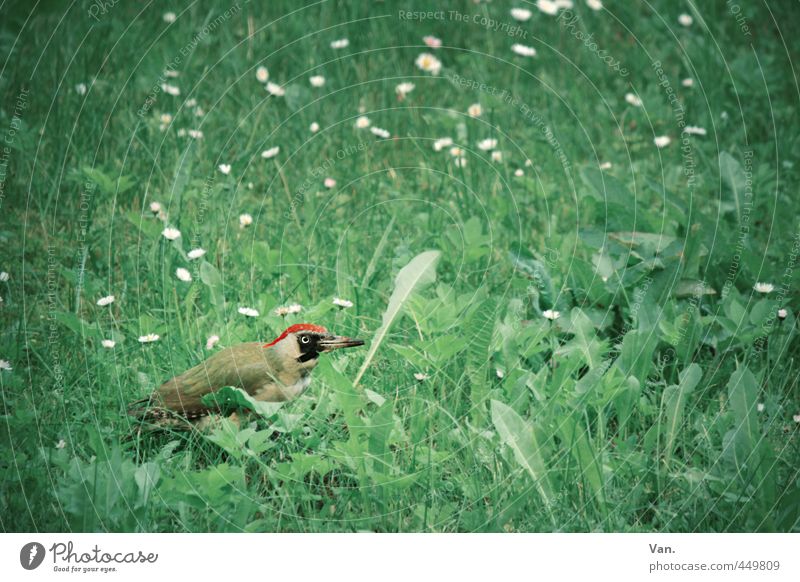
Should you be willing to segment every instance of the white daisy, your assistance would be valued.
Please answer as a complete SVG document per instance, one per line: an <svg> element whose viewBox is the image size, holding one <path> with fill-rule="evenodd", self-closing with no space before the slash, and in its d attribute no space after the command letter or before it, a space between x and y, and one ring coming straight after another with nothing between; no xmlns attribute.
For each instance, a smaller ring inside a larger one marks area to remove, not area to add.
<svg viewBox="0 0 800 582"><path fill-rule="evenodd" d="M653 143L659 148L663 148L668 146L671 142L671 138L665 135L663 136L658 136L654 138Z"/></svg>
<svg viewBox="0 0 800 582"><path fill-rule="evenodd" d="M690 135L694 135L705 136L707 133L706 129L701 127L695 126L686 126L683 131L685 133Z"/></svg>
<svg viewBox="0 0 800 582"><path fill-rule="evenodd" d="M467 110L468 115L472 117L480 117L482 114L482 107L478 102L469 106Z"/></svg>
<svg viewBox="0 0 800 582"><path fill-rule="evenodd" d="M511 16L516 20L524 22L530 19L533 13L529 10L524 8L512 8L510 11Z"/></svg>
<svg viewBox="0 0 800 582"><path fill-rule="evenodd" d="M604 162L599 165L599 169L604 170L610 169L612 167L612 163L610 162Z"/></svg>
<svg viewBox="0 0 800 582"><path fill-rule="evenodd" d="M320 75L316 75L309 78L309 80L310 84L314 87L321 87L325 85L326 80L324 76Z"/></svg>
<svg viewBox="0 0 800 582"><path fill-rule="evenodd" d="M294 314L298 313L302 310L302 306L296 303L293 304L291 304L287 307L289 315L290 314Z"/></svg>
<svg viewBox="0 0 800 582"><path fill-rule="evenodd" d="M325 187L329 189L333 189L336 185L337 183L335 179L328 177L329 178L325 178L324 183L323 181Z"/></svg>
<svg viewBox="0 0 800 582"><path fill-rule="evenodd" d="M309 128L309 130L313 133L315 133L319 131L320 129L320 125L316 122L312 122Z"/></svg>
<svg viewBox="0 0 800 582"><path fill-rule="evenodd" d="M83 96L87 93L87 85L84 83L79 83L75 86L75 90L78 95Z"/></svg>
<svg viewBox="0 0 800 582"><path fill-rule="evenodd" d="M364 129L369 127L371 123L371 122L367 116L361 116L356 119L355 123L355 127L360 129Z"/></svg>
<svg viewBox="0 0 800 582"><path fill-rule="evenodd" d="M6 282L9 280L10 276L8 272L2 271L4 272L0 272L0 282Z"/></svg>
<svg viewBox="0 0 800 582"><path fill-rule="evenodd" d="M190 260L194 260L200 258L205 255L207 251L205 249L201 248L197 248L190 250L187 255Z"/></svg>
<svg viewBox="0 0 800 582"><path fill-rule="evenodd" d="M256 71L256 76L257 80L261 83L266 83L269 79L269 73L268 69L264 66L259 66Z"/></svg>
<svg viewBox="0 0 800 582"><path fill-rule="evenodd" d="M440 60L430 53L421 53L415 61L416 66L425 72L437 75L441 72L442 64Z"/></svg>
<svg viewBox="0 0 800 582"><path fill-rule="evenodd" d="M495 149L497 145L497 139L488 138L482 140L477 143L477 147L483 151L487 151Z"/></svg>
<svg viewBox="0 0 800 582"><path fill-rule="evenodd" d="M229 164L220 164L218 167L219 171L225 175L229 175L231 170L231 165Z"/></svg>
<svg viewBox="0 0 800 582"><path fill-rule="evenodd" d="M200 107L199 106L194 109L194 115L197 117L203 117L205 114L204 110Z"/></svg>
<svg viewBox="0 0 800 582"><path fill-rule="evenodd" d="M12 371L13 369L9 361L0 359L0 370L7 371Z"/></svg>
<svg viewBox="0 0 800 582"><path fill-rule="evenodd" d="M116 343L114 340L107 339L103 339L101 342L102 347L106 348L107 349L111 349L115 347Z"/></svg>
<svg viewBox="0 0 800 582"><path fill-rule="evenodd" d="M419 373L414 373L414 377L417 381L422 382L428 379L429 379L429 375L425 374L426 373L417 372Z"/></svg>
<svg viewBox="0 0 800 582"><path fill-rule="evenodd" d="M335 40L330 43L331 48L336 50L345 48L349 46L349 41L346 37L341 39Z"/></svg>
<svg viewBox="0 0 800 582"><path fill-rule="evenodd" d="M266 90L272 95L277 97L281 97L285 95L285 89L281 86L275 83L271 82L267 82L266 86Z"/></svg>
<svg viewBox="0 0 800 582"><path fill-rule="evenodd" d="M494 162L502 162L502 152L496 150L491 152L491 160Z"/></svg>
<svg viewBox="0 0 800 582"><path fill-rule="evenodd" d="M754 290L759 293L763 293L766 294L771 293L774 289L774 285L770 283L758 282L754 286Z"/></svg>
<svg viewBox="0 0 800 582"><path fill-rule="evenodd" d="M203 139L204 135L202 131L194 129L191 129L187 132L189 136L190 137L194 139Z"/></svg>
<svg viewBox="0 0 800 582"><path fill-rule="evenodd" d="M542 313L543 317L552 321L558 319L561 315L562 314L558 311L557 311L549 309L548 310L544 310Z"/></svg>
<svg viewBox="0 0 800 582"><path fill-rule="evenodd" d="M282 306L277 308L274 311L275 315L277 315L281 317L284 317L289 314L289 312L288 307Z"/></svg>
<svg viewBox="0 0 800 582"><path fill-rule="evenodd" d="M244 213L239 216L239 223L241 228L245 228L250 226L251 225L253 221L253 217L249 214L248 213Z"/></svg>
<svg viewBox="0 0 800 582"><path fill-rule="evenodd" d="M690 78L686 78L681 81L682 86L687 87L692 87L694 84L694 79Z"/></svg>
<svg viewBox="0 0 800 582"><path fill-rule="evenodd" d="M374 126L370 128L371 132L378 137L385 139L387 139L392 135L387 130L377 127Z"/></svg>
<svg viewBox="0 0 800 582"><path fill-rule="evenodd" d="M192 108L196 106L198 101L194 98L190 98L185 102L185 106L188 108Z"/></svg>
<svg viewBox="0 0 800 582"><path fill-rule="evenodd" d="M218 335L212 335L207 338L206 345L206 349L209 350L213 349L215 345L219 342L220 338Z"/></svg>
<svg viewBox="0 0 800 582"><path fill-rule="evenodd" d="M239 307L238 309L238 313L248 317L257 317L259 316L259 312L255 309L247 307Z"/></svg>
<svg viewBox="0 0 800 582"><path fill-rule="evenodd" d="M163 21L167 23L174 23L176 20L176 14L173 12L165 12L162 17Z"/></svg>
<svg viewBox="0 0 800 582"><path fill-rule="evenodd" d="M61 439L56 443L55 448L59 449L63 449L66 447L66 443L64 439Z"/></svg>
<svg viewBox="0 0 800 582"><path fill-rule="evenodd" d="M624 98L626 102L633 106L641 107L643 103L639 97L634 94L629 92L625 94Z"/></svg>
<svg viewBox="0 0 800 582"><path fill-rule="evenodd" d="M502 369L498 368L496 370L496 375L498 379L503 379L505 375L505 373Z"/></svg>
<svg viewBox="0 0 800 582"><path fill-rule="evenodd" d="M778 310L777 314L780 319L785 319L788 315L788 311L784 308L782 308Z"/></svg>
<svg viewBox="0 0 800 582"><path fill-rule="evenodd" d="M169 240L175 240L181 237L181 233L177 228L167 227L162 231L162 235Z"/></svg>
<svg viewBox="0 0 800 582"><path fill-rule="evenodd" d="M168 69L164 71L164 75L168 78L178 78L180 75L179 71L177 71L173 69Z"/></svg>
<svg viewBox="0 0 800 582"><path fill-rule="evenodd" d="M515 53L521 56L528 57L532 57L536 56L537 52L535 48L524 45L518 43L512 44L511 50Z"/></svg>
<svg viewBox="0 0 800 582"><path fill-rule="evenodd" d="M163 92L172 96L180 96L180 91L179 87L166 83L161 84L161 88Z"/></svg>
<svg viewBox="0 0 800 582"><path fill-rule="evenodd" d="M436 152L441 151L445 148L450 147L453 143L452 138L448 137L444 137L438 139L433 142L433 147Z"/></svg>
<svg viewBox="0 0 800 582"><path fill-rule="evenodd" d="M159 119L162 125L165 126L169 125L172 121L174 117L170 114L168 113L164 113L159 116Z"/></svg>
<svg viewBox="0 0 800 582"><path fill-rule="evenodd" d="M187 269L183 268L176 268L176 275L178 279L184 282L192 282L192 275Z"/></svg>
<svg viewBox="0 0 800 582"><path fill-rule="evenodd" d="M793 415L793 421L796 423L800 423L800 414L797 414Z"/></svg>
<svg viewBox="0 0 800 582"><path fill-rule="evenodd" d="M539 10L544 13L550 15L554 15L558 13L559 7L557 3L551 0L538 0L536 5Z"/></svg>
<svg viewBox="0 0 800 582"><path fill-rule="evenodd" d="M517 177L522 177L524 176L524 172L523 170L518 168L519 169L515 170L514 175Z"/></svg>
<svg viewBox="0 0 800 582"><path fill-rule="evenodd" d="M414 90L416 84L409 82L402 82L396 86L395 91L402 99L404 97Z"/></svg>
<svg viewBox="0 0 800 582"><path fill-rule="evenodd" d="M587 0L586 3L589 8L596 11L602 10L603 6L601 0Z"/></svg>
<svg viewBox="0 0 800 582"><path fill-rule="evenodd" d="M344 299L336 297L332 300L333 304L341 308L342 309L350 308L354 305L351 301Z"/></svg>
<svg viewBox="0 0 800 582"><path fill-rule="evenodd" d="M449 152L451 156L456 157L463 156L465 151L461 148L456 146L451 148L450 148Z"/></svg>
<svg viewBox="0 0 800 582"><path fill-rule="evenodd" d="M97 300L97 305L100 306L106 306L112 304L115 300L115 296L113 295L108 295Z"/></svg>
<svg viewBox="0 0 800 582"><path fill-rule="evenodd" d="M456 167L462 168L467 166L467 159L464 157L456 157L454 161Z"/></svg>
<svg viewBox="0 0 800 582"><path fill-rule="evenodd" d="M759 402L758 404L757 402L757 410L758 412L762 412L765 410L765 406L763 403Z"/></svg>
<svg viewBox="0 0 800 582"><path fill-rule="evenodd" d="M678 16L678 22L683 26L688 27L692 25L693 23L693 18L689 15L685 13L683 13Z"/></svg>
<svg viewBox="0 0 800 582"><path fill-rule="evenodd" d="M275 146L266 150L262 151L261 156L264 159L269 159L274 157L280 152L280 148L279 146Z"/></svg>
<svg viewBox="0 0 800 582"><path fill-rule="evenodd" d="M141 343L150 343L158 341L161 337L157 334L150 333L139 337L138 340Z"/></svg>
<svg viewBox="0 0 800 582"><path fill-rule="evenodd" d="M434 36L428 36L423 37L423 42L429 47L435 49L439 49L442 45L442 40Z"/></svg>
<svg viewBox="0 0 800 582"><path fill-rule="evenodd" d="M149 207L150 211L154 214L157 214L161 212L162 208L162 207L161 203L155 201L150 203Z"/></svg>

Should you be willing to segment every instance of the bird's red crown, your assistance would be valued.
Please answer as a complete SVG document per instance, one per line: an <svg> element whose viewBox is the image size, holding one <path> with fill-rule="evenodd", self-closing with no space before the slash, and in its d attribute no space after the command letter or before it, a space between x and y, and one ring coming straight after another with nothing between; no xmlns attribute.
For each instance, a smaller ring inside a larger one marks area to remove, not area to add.
<svg viewBox="0 0 800 582"><path fill-rule="evenodd" d="M271 342L263 345L264 348L273 346L285 338L290 334L302 331L311 331L319 333L327 333L327 329L325 327L308 323L301 323L299 324L294 324L283 331L282 334Z"/></svg>

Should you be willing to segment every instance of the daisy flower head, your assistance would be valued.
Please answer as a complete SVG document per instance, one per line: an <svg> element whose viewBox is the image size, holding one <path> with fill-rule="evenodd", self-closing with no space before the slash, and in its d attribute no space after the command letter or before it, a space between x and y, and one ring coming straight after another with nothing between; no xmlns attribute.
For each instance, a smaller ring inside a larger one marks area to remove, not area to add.
<svg viewBox="0 0 800 582"><path fill-rule="evenodd" d="M173 241L181 237L181 233L178 229L171 227L166 227L162 232L162 236L169 240Z"/></svg>
<svg viewBox="0 0 800 582"><path fill-rule="evenodd" d="M467 161L466 157L456 157L454 162L456 167L461 168L466 167L468 162Z"/></svg>
<svg viewBox="0 0 800 582"><path fill-rule="evenodd" d="M603 9L603 5L601 1L602 0L587 0L586 3L587 5L591 10L598 11Z"/></svg>
<svg viewBox="0 0 800 582"><path fill-rule="evenodd" d="M612 163L607 161L605 162L604 162L599 165L599 169L604 170L606 170L611 169L612 165Z"/></svg>
<svg viewBox="0 0 800 582"><path fill-rule="evenodd" d="M693 23L693 18L689 15L685 13L683 13L678 16L678 21L682 26L687 27L691 26Z"/></svg>
<svg viewBox="0 0 800 582"><path fill-rule="evenodd" d="M259 317L259 312L255 309L248 307L238 307L238 313L247 317Z"/></svg>
<svg viewBox="0 0 800 582"><path fill-rule="evenodd" d="M343 49L349 46L349 39L345 38L335 40L330 43L330 47L335 50Z"/></svg>
<svg viewBox="0 0 800 582"><path fill-rule="evenodd" d="M423 41L428 48L439 49L442 45L442 40L434 36L430 35L423 37Z"/></svg>
<svg viewBox="0 0 800 582"><path fill-rule="evenodd" d="M313 133L315 133L319 131L320 129L320 125L316 122L312 122L310 126L309 125L309 130Z"/></svg>
<svg viewBox="0 0 800 582"><path fill-rule="evenodd" d="M354 305L351 301L338 297L334 297L332 303L341 309L345 309L350 308Z"/></svg>
<svg viewBox="0 0 800 582"><path fill-rule="evenodd" d="M694 84L694 79L692 78L686 78L681 81L681 85L688 88L693 86Z"/></svg>
<svg viewBox="0 0 800 582"><path fill-rule="evenodd" d="M249 213L244 213L239 216L239 224L241 228L245 228L250 226L253 222L253 218Z"/></svg>
<svg viewBox="0 0 800 582"><path fill-rule="evenodd" d="M430 73L433 75L437 75L441 72L442 64L440 60L430 53L421 53L415 61L416 66L423 71Z"/></svg>
<svg viewBox="0 0 800 582"><path fill-rule="evenodd" d="M560 317L561 313L557 311L549 309L542 312L542 316L549 320L554 321Z"/></svg>
<svg viewBox="0 0 800 582"><path fill-rule="evenodd" d="M266 83L269 79L269 73L268 69L264 66L259 66L256 70L256 79L261 83Z"/></svg>
<svg viewBox="0 0 800 582"><path fill-rule="evenodd" d="M337 183L335 179L329 177L325 179L323 183L326 188L331 189L335 188Z"/></svg>
<svg viewBox="0 0 800 582"><path fill-rule="evenodd" d="M0 359L0 370L5 371L12 371L13 369L9 361Z"/></svg>
<svg viewBox="0 0 800 582"><path fill-rule="evenodd" d="M189 129L187 132L188 136L194 139L202 139L204 138L204 134L201 130L193 129Z"/></svg>
<svg viewBox="0 0 800 582"><path fill-rule="evenodd" d="M518 21L524 22L529 20L533 14L530 10L523 8L512 8L510 11L512 18Z"/></svg>
<svg viewBox="0 0 800 582"><path fill-rule="evenodd" d="M536 56L537 52L535 48L524 45L517 43L512 45L511 49L515 54L526 57L532 57Z"/></svg>
<svg viewBox="0 0 800 582"><path fill-rule="evenodd" d="M174 23L176 20L176 14L173 12L165 12L162 17L163 21L167 23Z"/></svg>
<svg viewBox="0 0 800 582"><path fill-rule="evenodd" d="M754 290L759 293L762 293L766 294L771 293L774 289L774 285L770 283L761 282L757 282L754 286Z"/></svg>
<svg viewBox="0 0 800 582"><path fill-rule="evenodd" d="M167 113L163 113L159 116L159 120L162 125L165 126L169 125L172 121L173 120L173 116L171 114Z"/></svg>
<svg viewBox="0 0 800 582"><path fill-rule="evenodd" d="M289 314L294 314L298 313L302 310L302 306L296 303L292 303L294 304L290 304L287 308Z"/></svg>
<svg viewBox="0 0 800 582"><path fill-rule="evenodd" d="M184 282L192 282L192 275L187 269L183 268L176 268L176 277L180 280Z"/></svg>
<svg viewBox="0 0 800 582"><path fill-rule="evenodd" d="M492 138L488 138L482 140L477 143L478 148L483 151L489 151L495 149L497 146L497 140Z"/></svg>
<svg viewBox="0 0 800 582"><path fill-rule="evenodd" d="M231 170L231 165L229 164L220 164L218 167L219 171L225 175L229 175Z"/></svg>
<svg viewBox="0 0 800 582"><path fill-rule="evenodd" d="M369 127L371 123L370 119L366 116L360 116L356 119L355 123L355 127L359 129L364 129Z"/></svg>
<svg viewBox="0 0 800 582"><path fill-rule="evenodd" d="M285 96L285 89L281 86L277 84L270 81L266 83L266 89L272 96L281 97Z"/></svg>
<svg viewBox="0 0 800 582"><path fill-rule="evenodd" d="M138 341L141 343L152 343L158 341L161 337L157 334L150 333L145 335L139 336Z"/></svg>
<svg viewBox="0 0 800 582"><path fill-rule="evenodd" d="M524 171L520 168L519 168L515 170L514 175L517 177L523 177L524 175Z"/></svg>
<svg viewBox="0 0 800 582"><path fill-rule="evenodd" d="M96 301L97 305L102 307L103 306L107 306L115 302L115 296L113 295L109 295L101 298Z"/></svg>
<svg viewBox="0 0 800 582"><path fill-rule="evenodd" d="M686 126L683 131L685 133L691 135L705 136L707 133L706 129L701 127L695 126Z"/></svg>
<svg viewBox="0 0 800 582"><path fill-rule="evenodd" d="M503 156L502 157L502 152L498 150L496 150L491 152L491 160L494 162L498 162L496 163L502 162Z"/></svg>
<svg viewBox="0 0 800 582"><path fill-rule="evenodd" d="M448 137L445 137L437 139L433 142L433 149L438 152L453 145L453 141L452 138Z"/></svg>
<svg viewBox="0 0 800 582"><path fill-rule="evenodd" d="M84 83L79 83L75 85L75 90L78 95L82 96L86 95L87 91L87 85Z"/></svg>
<svg viewBox="0 0 800 582"><path fill-rule="evenodd" d="M793 415L793 421L800 424L800 413L798 414Z"/></svg>
<svg viewBox="0 0 800 582"><path fill-rule="evenodd" d="M66 446L66 442L64 439L60 439L56 444L55 447L57 449L64 449Z"/></svg>
<svg viewBox="0 0 800 582"><path fill-rule="evenodd" d="M207 338L206 344L205 346L207 350L209 350L213 349L215 345L219 342L220 338L218 335L212 335Z"/></svg>
<svg viewBox="0 0 800 582"><path fill-rule="evenodd" d="M423 382L428 379L429 379L429 375L425 374L426 373L416 372L418 373L414 373L414 377L417 381L422 382Z"/></svg>
<svg viewBox="0 0 800 582"><path fill-rule="evenodd" d="M450 148L449 152L451 156L456 157L463 156L464 154L464 150L459 147L455 146Z"/></svg>
<svg viewBox="0 0 800 582"><path fill-rule="evenodd" d="M402 82L396 86L395 91L401 99L403 98L415 89L415 84L410 82Z"/></svg>
<svg viewBox="0 0 800 582"><path fill-rule="evenodd" d="M0 272L0 282L6 282L9 280L10 276L8 272L2 271L4 272Z"/></svg>
<svg viewBox="0 0 800 582"><path fill-rule="evenodd" d="M629 92L625 94L624 98L627 103L633 106L637 107L641 107L643 103L639 97L634 94Z"/></svg>
<svg viewBox="0 0 800 582"><path fill-rule="evenodd" d="M312 86L317 88L321 87L325 85L326 81L325 77L321 75L310 76L309 81Z"/></svg>
<svg viewBox="0 0 800 582"><path fill-rule="evenodd" d="M280 151L280 146L275 146L265 150L261 152L261 157L264 159L270 159L276 156Z"/></svg>
<svg viewBox="0 0 800 582"><path fill-rule="evenodd" d="M758 403L757 404L757 410L758 412L762 412L765 410L765 406L764 403L760 402Z"/></svg>
<svg viewBox="0 0 800 582"><path fill-rule="evenodd" d="M205 249L201 248L198 247L189 251L187 255L190 260L195 260L205 255L207 251Z"/></svg>
<svg viewBox="0 0 800 582"><path fill-rule="evenodd" d="M475 103L468 107L467 112L470 117L476 118L481 116L483 111L482 107L479 103Z"/></svg>
<svg viewBox="0 0 800 582"><path fill-rule="evenodd" d="M391 136L390 132L384 129L374 126L370 128L371 133L378 137L383 139L387 139Z"/></svg>
<svg viewBox="0 0 800 582"><path fill-rule="evenodd" d="M107 349L111 349L115 347L116 343L114 340L107 339L103 339L101 342L102 347Z"/></svg>
<svg viewBox="0 0 800 582"><path fill-rule="evenodd" d="M542 12L548 15L556 15L559 9L558 3L552 0L537 0L536 7Z"/></svg>
<svg viewBox="0 0 800 582"><path fill-rule="evenodd" d="M779 319L784 319L788 316L788 312L786 308L782 308L777 311L777 315Z"/></svg>
<svg viewBox="0 0 800 582"><path fill-rule="evenodd" d="M656 136L653 141L655 146L660 149L668 146L671 142L671 138L665 135L663 136Z"/></svg>
<svg viewBox="0 0 800 582"><path fill-rule="evenodd" d="M502 379L505 377L505 373L502 369L498 368L496 370L496 375L498 379Z"/></svg>
<svg viewBox="0 0 800 582"><path fill-rule="evenodd" d="M162 91L167 94L173 96L180 96L180 91L179 87L164 82L161 86Z"/></svg>

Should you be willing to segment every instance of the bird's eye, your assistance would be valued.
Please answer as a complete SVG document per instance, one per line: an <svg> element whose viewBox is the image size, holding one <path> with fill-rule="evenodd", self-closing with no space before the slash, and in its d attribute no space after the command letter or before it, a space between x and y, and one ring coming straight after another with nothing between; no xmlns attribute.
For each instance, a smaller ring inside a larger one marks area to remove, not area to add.
<svg viewBox="0 0 800 582"><path fill-rule="evenodd" d="M301 338L301 342L305 344L309 343L310 339L308 336L302 336Z"/></svg>

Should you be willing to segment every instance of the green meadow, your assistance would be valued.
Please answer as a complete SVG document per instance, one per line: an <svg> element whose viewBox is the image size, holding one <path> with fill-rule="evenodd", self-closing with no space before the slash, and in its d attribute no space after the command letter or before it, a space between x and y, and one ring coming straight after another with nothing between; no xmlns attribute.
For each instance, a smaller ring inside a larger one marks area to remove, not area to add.
<svg viewBox="0 0 800 582"><path fill-rule="evenodd" d="M0 529L5 531L212 532L800 532L800 399L797 322L800 275L800 87L797 76L799 10L795 3L677 2L457 2L433 9L425 2L253 1L96 2L0 2L0 455ZM128 404L224 347L247 341L271 341L289 325L305 321L366 341L366 346L322 356L309 389L296 401L259 407L228 389L241 423L222 416L206 430L145 431L126 413Z"/></svg>

